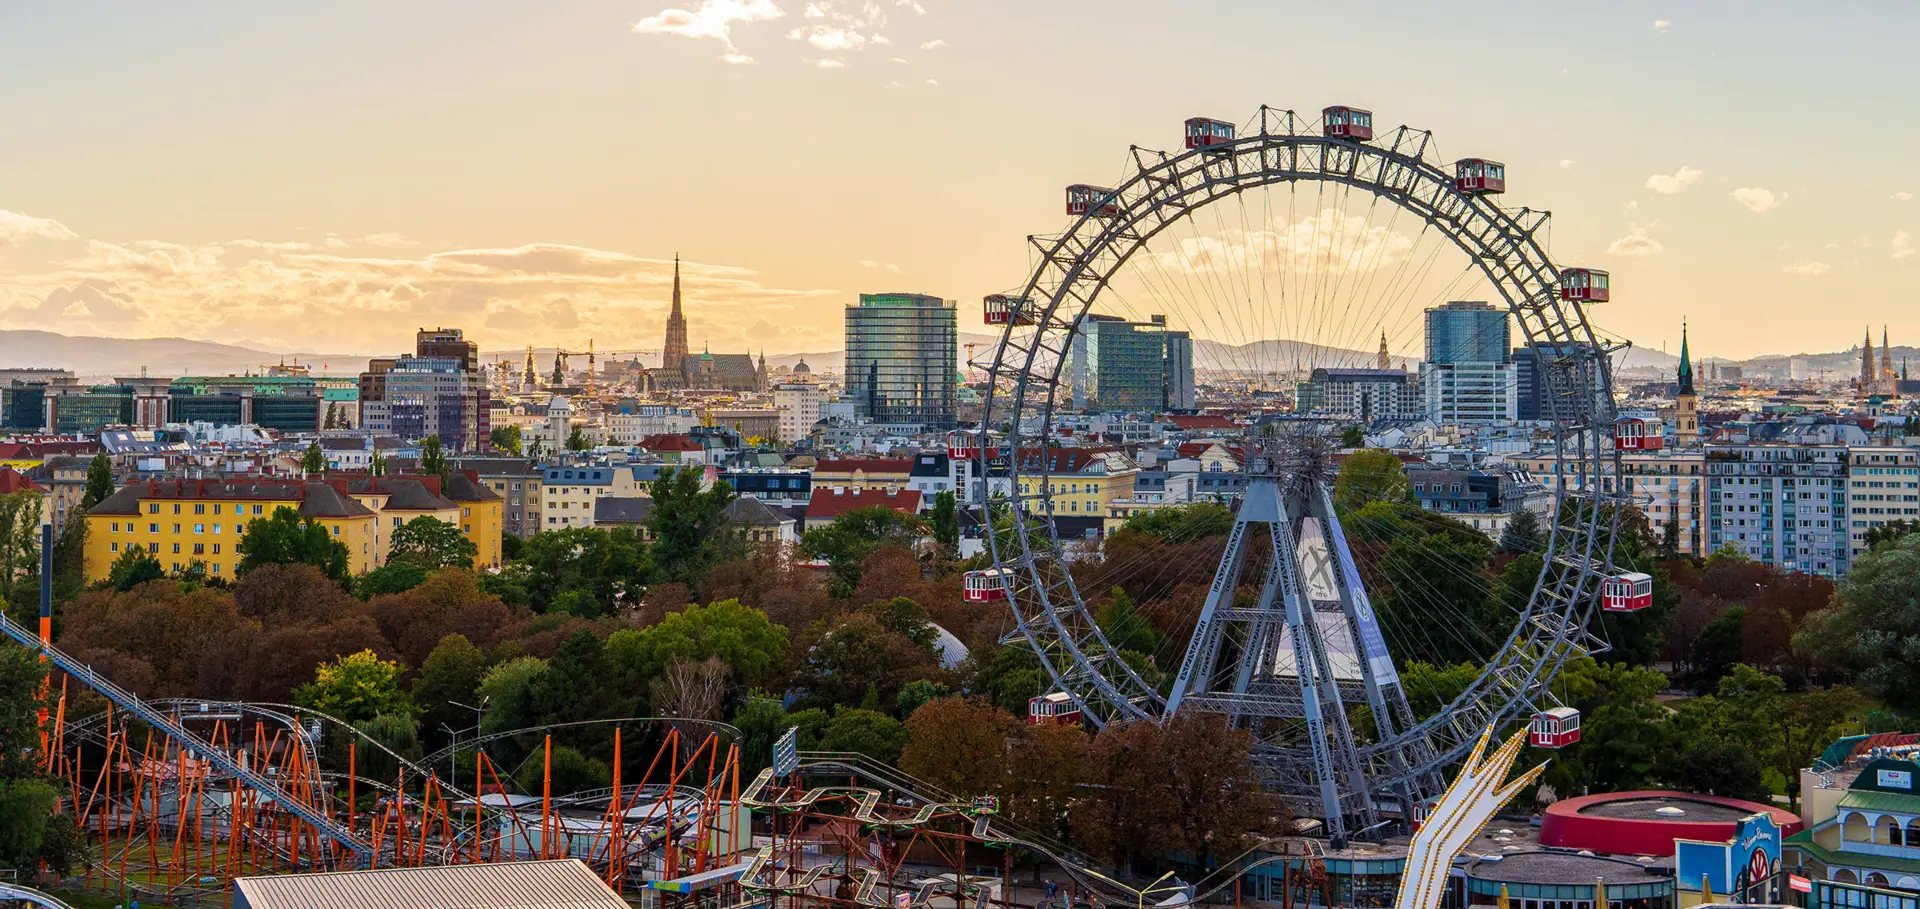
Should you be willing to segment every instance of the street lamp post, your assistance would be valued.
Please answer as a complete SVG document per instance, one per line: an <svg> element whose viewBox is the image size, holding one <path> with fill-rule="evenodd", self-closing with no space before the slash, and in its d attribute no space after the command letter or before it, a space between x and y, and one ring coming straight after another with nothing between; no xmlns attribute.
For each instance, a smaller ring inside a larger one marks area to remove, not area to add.
<svg viewBox="0 0 1920 909"><path fill-rule="evenodd" d="M476 724L472 727L476 744L480 736L481 719L485 708L490 701L490 696L484 696L478 706L471 705L451 700L447 701L448 705L474 711ZM441 727L449 732L452 737L452 747L449 759L450 769L449 781L457 779L458 730L451 729L444 722ZM481 796L477 791L474 795L476 800Z"/></svg>

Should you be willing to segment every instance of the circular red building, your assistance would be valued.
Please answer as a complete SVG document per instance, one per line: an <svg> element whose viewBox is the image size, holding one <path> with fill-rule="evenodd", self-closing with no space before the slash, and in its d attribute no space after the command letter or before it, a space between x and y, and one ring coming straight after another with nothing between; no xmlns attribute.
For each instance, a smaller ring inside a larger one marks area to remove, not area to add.
<svg viewBox="0 0 1920 909"><path fill-rule="evenodd" d="M1674 839L1723 842L1734 838L1738 821L1755 813L1768 813L1786 837L1803 827L1797 815L1782 809L1732 798L1667 791L1637 791L1591 795L1560 800L1546 809L1539 838L1542 845L1614 854L1672 856L1675 852Z"/></svg>

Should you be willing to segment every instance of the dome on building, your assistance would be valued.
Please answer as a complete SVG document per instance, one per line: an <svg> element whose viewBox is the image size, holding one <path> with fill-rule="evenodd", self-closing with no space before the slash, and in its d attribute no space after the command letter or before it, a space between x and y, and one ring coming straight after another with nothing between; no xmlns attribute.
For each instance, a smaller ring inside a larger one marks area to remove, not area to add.
<svg viewBox="0 0 1920 909"><path fill-rule="evenodd" d="M548 410L548 414L563 413L570 413L571 407L569 399L565 396L555 396L549 401Z"/></svg>
<svg viewBox="0 0 1920 909"><path fill-rule="evenodd" d="M796 363L792 369L792 375L798 377L811 375L811 370L803 359Z"/></svg>

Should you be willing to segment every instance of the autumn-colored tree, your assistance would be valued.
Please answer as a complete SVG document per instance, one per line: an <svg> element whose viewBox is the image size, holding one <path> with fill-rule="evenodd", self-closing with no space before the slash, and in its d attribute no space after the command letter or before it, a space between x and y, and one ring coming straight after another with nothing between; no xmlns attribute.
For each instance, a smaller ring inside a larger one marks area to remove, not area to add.
<svg viewBox="0 0 1920 909"><path fill-rule="evenodd" d="M1282 800L1262 787L1250 761L1251 737L1247 732L1231 728L1217 715L1181 714L1164 723L1134 722L1109 726L1094 739L1087 756L1088 785L1085 797L1072 803L1071 822L1075 846L1123 867L1164 862L1168 853L1183 852L1204 866L1212 859L1237 855L1255 836L1276 834L1286 829L1291 817Z"/></svg>
<svg viewBox="0 0 1920 909"><path fill-rule="evenodd" d="M479 648L490 648L500 640L504 629L521 614L481 588L478 577L466 569L448 569L435 572L426 582L403 592L376 598L366 605L405 666L420 667L446 634L461 634Z"/></svg>
<svg viewBox="0 0 1920 909"><path fill-rule="evenodd" d="M1012 716L983 701L948 697L932 699L912 712L906 723L909 739L900 756L900 770L960 797L997 793L1006 775L1005 763L1008 740L1019 727Z"/></svg>
<svg viewBox="0 0 1920 909"><path fill-rule="evenodd" d="M1012 823L1057 840L1066 840L1069 835L1069 808L1080 794L1087 777L1087 754L1091 739L1079 725L1046 724L1023 727L1006 754L1002 810Z"/></svg>

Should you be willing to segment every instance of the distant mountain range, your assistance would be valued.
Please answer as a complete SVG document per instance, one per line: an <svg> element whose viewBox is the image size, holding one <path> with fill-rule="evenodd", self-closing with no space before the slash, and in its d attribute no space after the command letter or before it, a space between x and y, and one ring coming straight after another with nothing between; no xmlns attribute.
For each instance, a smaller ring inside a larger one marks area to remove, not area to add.
<svg viewBox="0 0 1920 909"><path fill-rule="evenodd" d="M263 371L265 366L283 362L309 364L319 373L323 363L336 373L356 373L366 368L367 355L281 351L177 338L123 339L65 335L37 330L0 330L0 368L65 368L84 378L133 377L143 373L159 376L244 374Z"/></svg>
<svg viewBox="0 0 1920 909"><path fill-rule="evenodd" d="M383 354L292 351L242 344L226 344L177 338L123 339L68 335L36 330L0 330L0 367L69 369L82 378L137 376L143 371L156 376L245 374L282 362L308 365L316 371L350 376L363 370L370 356L395 354L406 348L404 342ZM1195 344L1196 367L1205 370L1290 370L1294 363L1369 366L1376 353L1279 340L1233 345L1199 339ZM1772 370L1784 373L1788 360L1804 360L1811 374L1850 375L1858 372L1859 349L1837 352L1763 356L1742 360L1710 358L1704 362L1741 367L1758 376ZM815 373L841 372L845 356L843 350L768 355L769 365L791 367L804 360ZM1674 369L1677 356L1651 348L1632 347L1621 366ZM964 369L970 343L974 356L985 360L999 341L999 335L962 332L959 336L959 367ZM518 365L524 362L526 350L483 351L482 362L507 361ZM1891 353L1896 369L1909 358L1920 368L1920 348L1896 346ZM537 367L543 374L552 371L555 348L541 347L534 350ZM1415 358L1394 355L1395 367L1413 369ZM569 357L569 368L584 368L583 357ZM658 365L658 354L639 357L648 366Z"/></svg>

